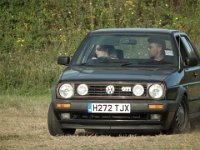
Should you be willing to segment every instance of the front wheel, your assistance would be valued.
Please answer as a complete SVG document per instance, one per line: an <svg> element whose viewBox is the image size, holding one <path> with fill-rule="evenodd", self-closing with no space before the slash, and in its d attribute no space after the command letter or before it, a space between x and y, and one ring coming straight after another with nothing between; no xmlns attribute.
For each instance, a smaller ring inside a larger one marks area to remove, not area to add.
<svg viewBox="0 0 200 150"><path fill-rule="evenodd" d="M178 107L177 111L176 111L174 119L171 127L168 131L167 133L183 133L189 130L190 126L189 116L188 113L188 109L186 101L186 97L184 97Z"/></svg>
<svg viewBox="0 0 200 150"><path fill-rule="evenodd" d="M60 123L59 122L55 115L55 113L54 113L52 104L49 105L48 116L48 126L49 132L52 136L67 135L71 135L75 133L75 129L61 129Z"/></svg>

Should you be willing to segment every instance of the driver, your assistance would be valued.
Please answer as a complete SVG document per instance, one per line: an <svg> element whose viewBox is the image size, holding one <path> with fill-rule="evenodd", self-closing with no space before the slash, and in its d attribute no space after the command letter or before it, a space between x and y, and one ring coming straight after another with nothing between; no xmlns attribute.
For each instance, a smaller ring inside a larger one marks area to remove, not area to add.
<svg viewBox="0 0 200 150"><path fill-rule="evenodd" d="M164 61L164 59L165 53L164 55L165 44L164 40L158 38L153 37L148 39L149 44L148 49L149 55L152 59L153 61L158 63L159 61L160 63Z"/></svg>

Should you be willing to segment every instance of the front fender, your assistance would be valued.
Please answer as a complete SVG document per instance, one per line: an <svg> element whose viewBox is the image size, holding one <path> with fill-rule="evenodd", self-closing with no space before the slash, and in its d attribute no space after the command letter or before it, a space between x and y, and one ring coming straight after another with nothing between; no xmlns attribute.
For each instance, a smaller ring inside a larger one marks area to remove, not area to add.
<svg viewBox="0 0 200 150"><path fill-rule="evenodd" d="M56 99L56 86L54 86L53 88L52 86L51 93L51 102L53 103Z"/></svg>
<svg viewBox="0 0 200 150"><path fill-rule="evenodd" d="M173 122L175 115L176 111L177 112L179 105L183 99L184 95L185 96L187 97L187 93L186 88L182 87L184 86L180 86L176 88L176 90L173 89L173 91L176 91L176 97L174 97L173 101L175 101L175 105L173 105L173 107L169 110L168 114L168 118L166 120L165 127L163 128L168 129L171 127L171 126ZM188 102L186 99L185 103L186 101L186 103L188 107ZM170 100L172 100L171 98Z"/></svg>
<svg viewBox="0 0 200 150"><path fill-rule="evenodd" d="M187 96L187 92L185 87L181 86L178 88L176 100L179 105L180 103L183 99L184 96L188 97ZM187 100L186 103L188 104Z"/></svg>

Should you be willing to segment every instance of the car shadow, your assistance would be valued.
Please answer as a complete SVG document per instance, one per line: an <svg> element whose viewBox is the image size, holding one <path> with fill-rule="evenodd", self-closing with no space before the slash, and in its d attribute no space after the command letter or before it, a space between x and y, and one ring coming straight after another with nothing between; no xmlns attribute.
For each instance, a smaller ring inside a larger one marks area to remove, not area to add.
<svg viewBox="0 0 200 150"><path fill-rule="evenodd" d="M75 135L80 136L110 136L114 137L121 136L141 136L145 135L152 136L158 135L161 133L157 131L158 132L153 131L155 132L149 131L144 131L146 132L142 131L126 130L79 130L77 131L76 131Z"/></svg>
<svg viewBox="0 0 200 150"><path fill-rule="evenodd" d="M140 131L136 130L98 130L94 129L96 130L91 130L87 129L87 130L82 129L78 129L75 134L75 135L80 136L110 136L114 137L119 136L150 136L163 135L163 133L159 131L154 131L154 132L146 130L145 131L143 130ZM192 123L191 128L188 132L185 133L189 133L200 132L200 119L197 120L194 120L196 121ZM166 135L165 133L164 135Z"/></svg>

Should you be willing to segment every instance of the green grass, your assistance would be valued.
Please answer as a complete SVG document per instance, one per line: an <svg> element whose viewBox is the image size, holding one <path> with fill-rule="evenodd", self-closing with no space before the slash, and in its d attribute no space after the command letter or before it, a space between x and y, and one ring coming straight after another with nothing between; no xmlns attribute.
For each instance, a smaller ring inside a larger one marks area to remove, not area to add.
<svg viewBox="0 0 200 150"><path fill-rule="evenodd" d="M200 127L190 133L177 135L136 136L135 135L114 137L110 136L101 136L85 135L84 130L78 130L75 136L50 137L47 128L47 116L48 106L51 100L50 95L50 89L56 81L63 67L56 64L56 60L59 55L73 55L80 42L88 32L95 29L113 27L147 27L170 28L178 29L189 34L197 47L200 47L199 29L200 19L200 1L189 0L171 1L144 1L120 0L122 1L92 0L88 1L82 0L70 0L72 1L61 0L57 1L51 0L41 1L43 0L0 0L0 7L0 83L0 149L25 149L90 149L180 149L199 149L200 145Z"/></svg>
<svg viewBox="0 0 200 150"><path fill-rule="evenodd" d="M48 93L50 88L55 82L63 67L56 65L56 58L60 55L67 55L72 56L80 43L87 33L92 30L102 28L129 27L141 27L172 28L184 31L192 38L197 47L200 47L199 33L200 1L195 0L165 1L147 1L143 0L139 1L123 0L118 1L96 0L69 0L71 1L61 0L57 1L49 0L44 1L40 0L1 0L0 3L0 60L0 94L8 93L26 95L43 94Z"/></svg>
<svg viewBox="0 0 200 150"><path fill-rule="evenodd" d="M47 95L42 95L36 96L38 95L33 96L29 96L13 95L0 95L0 108L16 108L20 109L24 107L24 106L39 105L40 103L43 104L47 104L51 102L51 97L50 93Z"/></svg>

